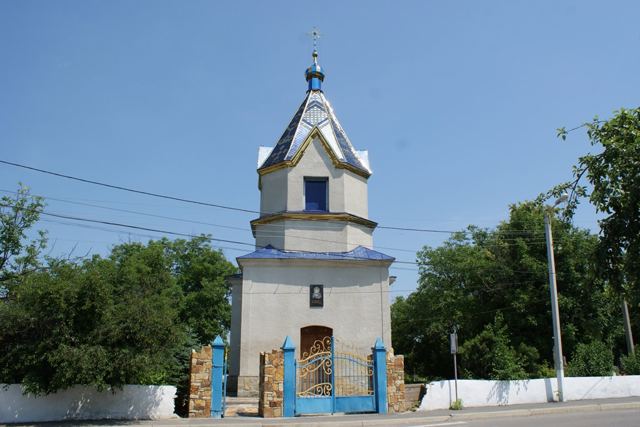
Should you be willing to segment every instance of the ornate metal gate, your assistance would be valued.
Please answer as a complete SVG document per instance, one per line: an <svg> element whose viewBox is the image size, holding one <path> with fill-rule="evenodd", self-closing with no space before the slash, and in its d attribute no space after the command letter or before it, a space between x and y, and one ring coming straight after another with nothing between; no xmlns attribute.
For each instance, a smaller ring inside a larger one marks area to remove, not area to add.
<svg viewBox="0 0 640 427"><path fill-rule="evenodd" d="M308 352L303 353L302 358L296 362L295 414L349 412L377 412L376 395L377 391L375 369L373 356L360 356L354 352L336 351L336 343L333 337L326 337L320 340L316 340Z"/></svg>

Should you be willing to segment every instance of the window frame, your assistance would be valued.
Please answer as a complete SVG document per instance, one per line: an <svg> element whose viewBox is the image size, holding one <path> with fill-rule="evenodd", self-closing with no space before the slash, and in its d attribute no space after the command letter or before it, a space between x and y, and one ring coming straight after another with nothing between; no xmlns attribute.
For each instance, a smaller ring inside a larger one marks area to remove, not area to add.
<svg viewBox="0 0 640 427"><path fill-rule="evenodd" d="M329 212L329 181L328 177L304 177L303 182L303 203L305 212ZM307 182L323 182L325 185L325 190L324 201L325 209L307 209Z"/></svg>

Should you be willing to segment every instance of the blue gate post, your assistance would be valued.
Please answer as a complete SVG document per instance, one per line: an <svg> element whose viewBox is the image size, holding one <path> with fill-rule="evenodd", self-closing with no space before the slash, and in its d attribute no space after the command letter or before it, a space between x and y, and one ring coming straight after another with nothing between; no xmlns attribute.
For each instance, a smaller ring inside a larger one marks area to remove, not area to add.
<svg viewBox="0 0 640 427"><path fill-rule="evenodd" d="M283 376L284 380L283 393L283 417L293 417L295 413L296 374L295 359L295 347L290 337L288 335L283 344L282 349L284 353L284 369Z"/></svg>
<svg viewBox="0 0 640 427"><path fill-rule="evenodd" d="M387 414L387 383L386 360L386 350L382 341L379 337L378 337L373 348L374 370L374 377L376 405L377 412L380 414Z"/></svg>
<svg viewBox="0 0 640 427"><path fill-rule="evenodd" d="M217 336L212 344L213 349L212 354L211 387L211 406L210 417L215 418L222 418L224 415L223 410L223 401L224 397L223 392L223 380L224 358L224 343L220 336Z"/></svg>

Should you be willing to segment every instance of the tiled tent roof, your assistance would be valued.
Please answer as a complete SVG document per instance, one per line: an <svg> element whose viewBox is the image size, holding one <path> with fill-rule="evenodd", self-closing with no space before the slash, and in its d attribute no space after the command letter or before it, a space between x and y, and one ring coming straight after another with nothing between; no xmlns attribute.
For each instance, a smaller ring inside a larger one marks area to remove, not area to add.
<svg viewBox="0 0 640 427"><path fill-rule="evenodd" d="M325 260L341 260L370 261L374 260L379 261L395 261L395 258L374 250L361 246L359 246L352 250L347 252L312 252L282 251L269 245L251 253L237 257L238 260L243 259L302 259Z"/></svg>
<svg viewBox="0 0 640 427"><path fill-rule="evenodd" d="M310 90L288 126L274 148L264 162L257 169L263 169L292 159L299 150L302 144L316 126L339 161L359 170L368 175L371 173L368 163L368 159L361 158L354 148L339 122L329 102L321 90Z"/></svg>

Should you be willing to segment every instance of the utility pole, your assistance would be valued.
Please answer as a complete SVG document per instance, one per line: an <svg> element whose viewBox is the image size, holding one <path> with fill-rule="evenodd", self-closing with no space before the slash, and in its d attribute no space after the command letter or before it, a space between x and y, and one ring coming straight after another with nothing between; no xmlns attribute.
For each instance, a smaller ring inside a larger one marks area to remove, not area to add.
<svg viewBox="0 0 640 427"><path fill-rule="evenodd" d="M560 326L555 267L552 232L551 225L550 214L557 205L567 200L567 196L563 194L555 203L552 207L545 209L544 219L545 225L545 232L547 247L548 266L550 290L552 319L554 339L554 360L557 378L558 400L563 403L564 400L563 386L564 380L564 371L562 349L561 331Z"/></svg>
<svg viewBox="0 0 640 427"><path fill-rule="evenodd" d="M457 379L458 381L457 368L457 357L458 347L457 328L455 325L453 328L453 333L450 334L450 349L453 356L454 369L455 391L455 401L458 402L458 386Z"/></svg>
<svg viewBox="0 0 640 427"><path fill-rule="evenodd" d="M627 348L627 352L630 356L635 353L633 338L629 315L628 306L626 300L622 298L622 305L624 328Z"/></svg>

